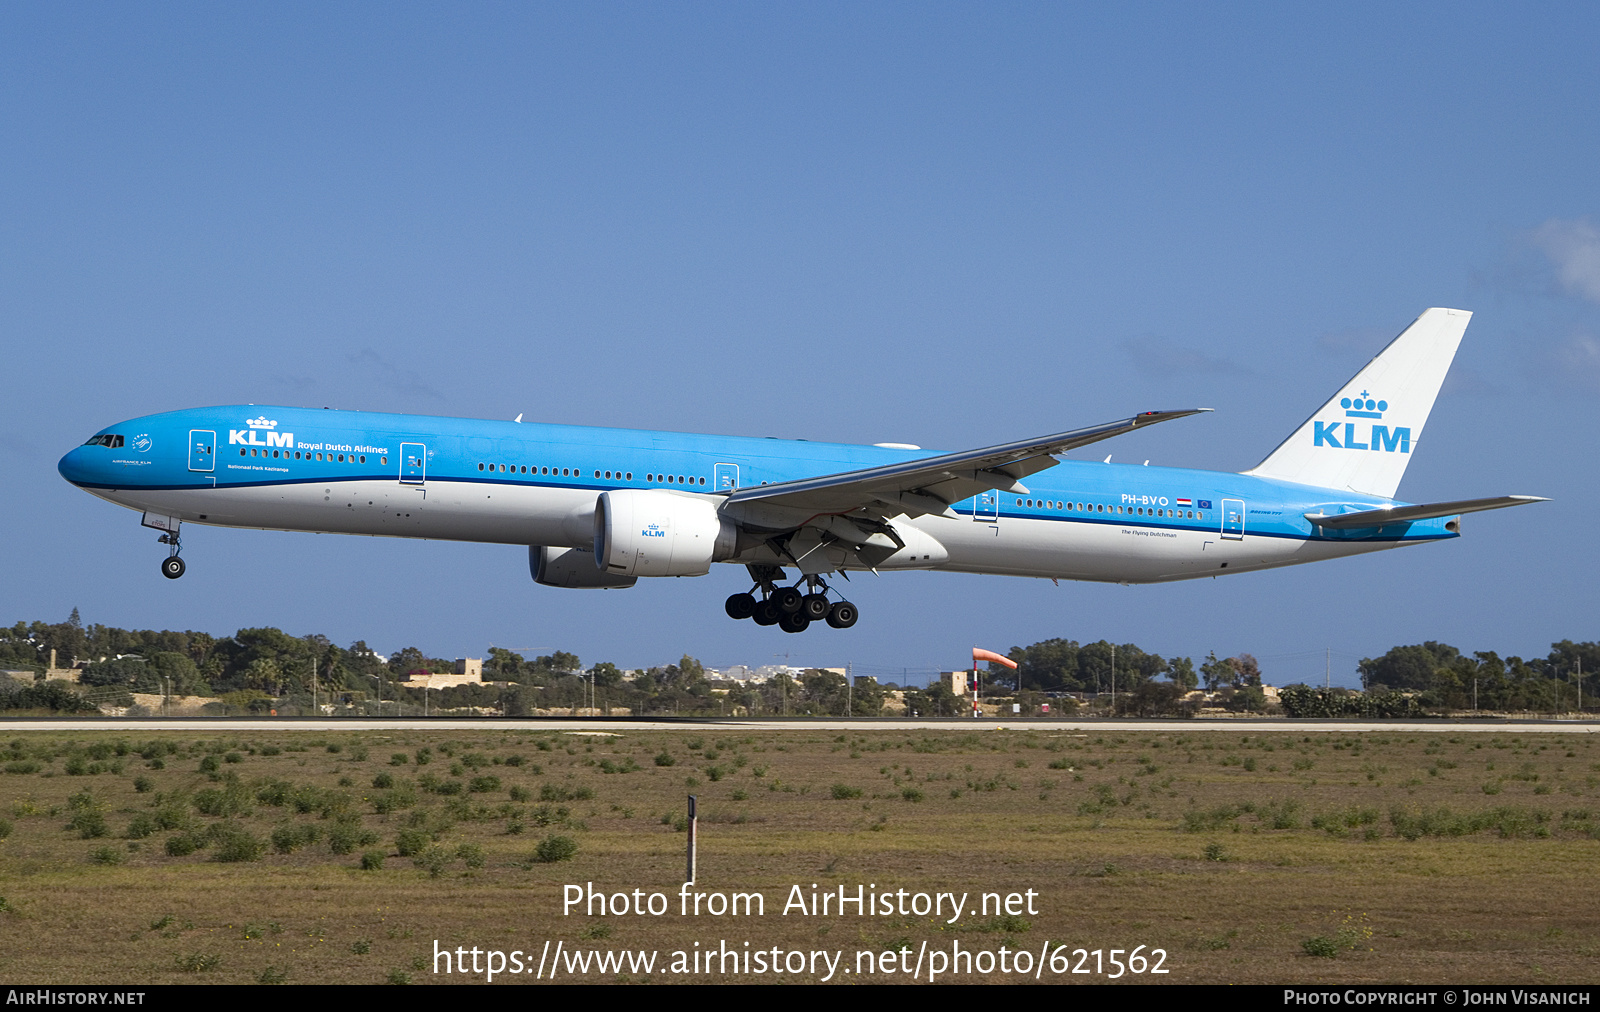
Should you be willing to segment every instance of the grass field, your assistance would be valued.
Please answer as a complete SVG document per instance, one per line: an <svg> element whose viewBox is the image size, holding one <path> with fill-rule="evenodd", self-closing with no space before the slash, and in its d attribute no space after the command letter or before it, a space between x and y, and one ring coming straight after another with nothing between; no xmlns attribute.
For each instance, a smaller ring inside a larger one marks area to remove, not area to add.
<svg viewBox="0 0 1600 1012"><path fill-rule="evenodd" d="M654 972L589 973L583 980L722 980L721 976L665 972L673 951L718 946L842 951L849 967L860 950L985 949L1070 950L1164 949L1166 976L1124 974L1124 982L1592 982L1600 949L1600 752L1586 734L1262 734L1173 730L1099 735L1043 730L815 732L801 726L786 731L625 731L616 736L541 731L258 732L222 735L13 732L0 753L0 900L8 979L31 983L385 983L483 980L484 974L433 974L433 945L539 953L547 941L585 950L658 950ZM805 916L780 913L794 883L816 889L971 893L1035 893L1035 913L946 916ZM686 794L699 796L699 892L762 892L766 916L678 916ZM563 885L590 883L607 892L661 892L671 898L668 915L562 916ZM1039 979L1103 982L1111 971ZM966 979L1034 979L995 971Z"/></svg>

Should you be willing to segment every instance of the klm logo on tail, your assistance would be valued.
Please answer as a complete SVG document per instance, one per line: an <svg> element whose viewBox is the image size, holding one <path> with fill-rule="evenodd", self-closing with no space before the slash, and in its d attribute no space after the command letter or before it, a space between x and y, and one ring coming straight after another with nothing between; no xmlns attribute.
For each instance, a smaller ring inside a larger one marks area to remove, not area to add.
<svg viewBox="0 0 1600 1012"><path fill-rule="evenodd" d="M1333 421L1329 422L1313 421L1313 445L1356 450L1409 453L1411 445L1411 428L1402 426L1390 427L1380 424L1363 425L1358 435L1358 423ZM1358 397L1342 397L1339 403L1347 418L1380 419L1388 408L1387 400L1374 400L1364 389ZM1360 441L1360 436L1365 436L1365 442Z"/></svg>

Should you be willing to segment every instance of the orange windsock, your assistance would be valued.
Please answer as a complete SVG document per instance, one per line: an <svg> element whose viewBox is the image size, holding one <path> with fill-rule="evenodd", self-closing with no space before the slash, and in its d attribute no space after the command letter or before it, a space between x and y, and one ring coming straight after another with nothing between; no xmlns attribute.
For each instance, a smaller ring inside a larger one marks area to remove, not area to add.
<svg viewBox="0 0 1600 1012"><path fill-rule="evenodd" d="M1018 669L1018 663L1003 655L974 646L973 651L973 661L988 661L998 663L1012 669Z"/></svg>

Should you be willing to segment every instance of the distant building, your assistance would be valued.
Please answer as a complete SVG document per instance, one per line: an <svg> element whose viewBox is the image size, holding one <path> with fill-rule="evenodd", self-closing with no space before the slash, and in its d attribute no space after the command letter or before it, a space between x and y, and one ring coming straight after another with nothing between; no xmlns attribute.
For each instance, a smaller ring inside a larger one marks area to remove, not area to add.
<svg viewBox="0 0 1600 1012"><path fill-rule="evenodd" d="M455 660L453 673L435 673L424 671L414 671L400 675L400 681L408 686L429 689L440 689L471 684L483 684L482 669L482 658L459 658Z"/></svg>

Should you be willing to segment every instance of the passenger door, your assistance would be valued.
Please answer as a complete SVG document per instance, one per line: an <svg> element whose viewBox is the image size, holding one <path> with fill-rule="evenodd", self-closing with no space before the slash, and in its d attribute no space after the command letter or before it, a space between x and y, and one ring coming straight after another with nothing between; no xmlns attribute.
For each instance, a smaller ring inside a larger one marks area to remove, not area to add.
<svg viewBox="0 0 1600 1012"><path fill-rule="evenodd" d="M401 443L399 479L401 484L421 485L425 483L426 457L425 443Z"/></svg>
<svg viewBox="0 0 1600 1012"><path fill-rule="evenodd" d="M973 500L973 519L977 522L997 525L1000 499L1000 490L989 490L975 496Z"/></svg>
<svg viewBox="0 0 1600 1012"><path fill-rule="evenodd" d="M198 472L214 472L215 430L189 430L189 441L188 470Z"/></svg>
<svg viewBox="0 0 1600 1012"><path fill-rule="evenodd" d="M1221 503L1222 507L1221 534L1222 539L1243 540L1245 525L1245 505L1242 500L1230 499L1222 499Z"/></svg>

